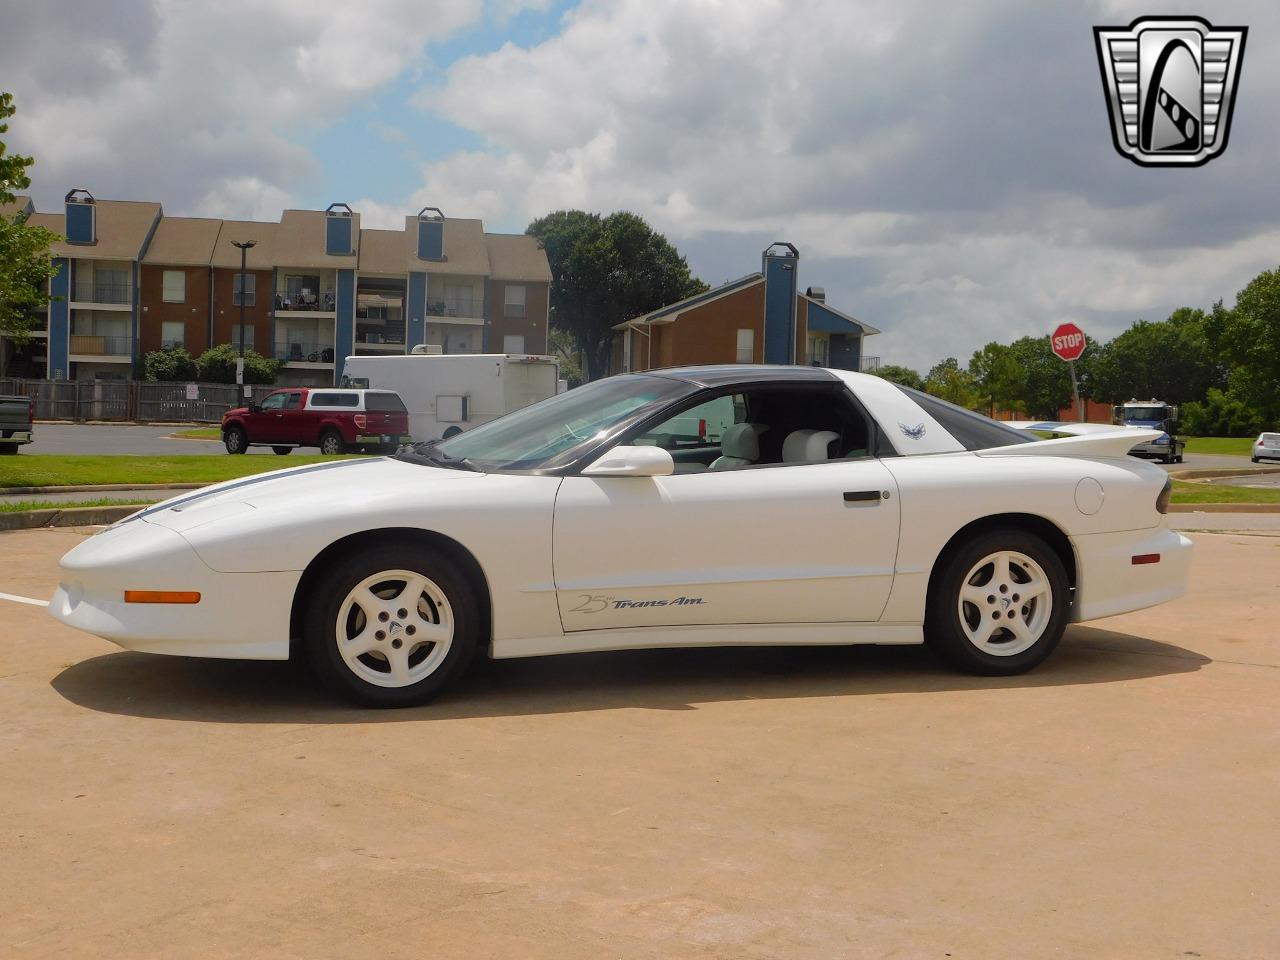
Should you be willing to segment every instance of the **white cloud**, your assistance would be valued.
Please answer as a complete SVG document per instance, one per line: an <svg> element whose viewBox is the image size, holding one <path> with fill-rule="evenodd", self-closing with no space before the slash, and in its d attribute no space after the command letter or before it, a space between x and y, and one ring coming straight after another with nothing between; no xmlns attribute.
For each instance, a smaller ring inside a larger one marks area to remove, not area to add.
<svg viewBox="0 0 1280 960"><path fill-rule="evenodd" d="M162 198L169 213L216 212L224 216L279 215L262 204L298 196L301 187L320 170L320 160L299 144L313 138L421 58L426 43L444 39L481 18L484 0L260 0L229 0L206 4L159 0L151 7L136 2L83 5L58 2L17 10L0 38L0 58L6 65L5 88L14 91L20 112L12 131L14 146L37 154L36 179L44 200L74 183L111 197Z"/></svg>
<svg viewBox="0 0 1280 960"><path fill-rule="evenodd" d="M1060 319L1076 319L1104 336L1142 315L1154 318L1183 303L1206 306L1276 260L1270 229L1280 211L1268 172L1280 140L1264 114L1280 83L1280 72L1253 49L1243 77L1261 108L1252 118L1242 98L1229 155L1198 171L1143 171L1116 156L1110 145L1090 26L1125 21L1142 12L1119 2L1097 7L990 0L964 4L691 0L589 0L565 17L560 34L528 49L509 43L493 53L461 59L414 99L419 106L479 135L486 146L427 166L416 198L516 227L554 208L633 209L669 234L712 281L751 270L764 243L789 238L802 249L802 282L824 285L833 301L887 331L877 344L886 359L926 366L945 353L967 355L984 341L1046 331ZM1278 19L1272 6L1254 2L1214 16L1251 24L1257 36ZM724 245L733 245L740 268L728 266Z"/></svg>

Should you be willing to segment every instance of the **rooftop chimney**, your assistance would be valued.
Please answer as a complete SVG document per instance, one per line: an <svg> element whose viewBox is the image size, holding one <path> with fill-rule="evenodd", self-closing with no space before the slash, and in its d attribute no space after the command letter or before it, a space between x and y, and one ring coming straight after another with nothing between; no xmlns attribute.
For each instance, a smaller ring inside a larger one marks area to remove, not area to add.
<svg viewBox="0 0 1280 960"><path fill-rule="evenodd" d="M762 271L765 281L764 332L764 362L774 364L790 364L795 362L796 350L796 299L798 288L798 251L791 243L775 242L763 252Z"/></svg>
<svg viewBox="0 0 1280 960"><path fill-rule="evenodd" d="M96 243L96 205L93 196L85 188L76 188L65 194L65 229L67 242L73 244L92 245Z"/></svg>
<svg viewBox="0 0 1280 960"><path fill-rule="evenodd" d="M441 261L445 259L444 235L445 216L438 208L425 207L418 213L418 235L417 254L419 259Z"/></svg>

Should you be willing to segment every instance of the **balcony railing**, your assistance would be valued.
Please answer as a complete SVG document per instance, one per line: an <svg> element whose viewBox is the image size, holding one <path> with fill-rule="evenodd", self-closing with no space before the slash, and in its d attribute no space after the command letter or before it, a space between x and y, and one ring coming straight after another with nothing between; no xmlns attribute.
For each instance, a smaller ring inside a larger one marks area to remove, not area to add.
<svg viewBox="0 0 1280 960"><path fill-rule="evenodd" d="M164 350L181 349L185 348L185 338L180 339L162 339L160 349Z"/></svg>
<svg viewBox="0 0 1280 960"><path fill-rule="evenodd" d="M877 356L863 356L860 361L860 370L863 372L872 372L878 370L881 364L881 358Z"/></svg>
<svg viewBox="0 0 1280 960"><path fill-rule="evenodd" d="M69 339L69 353L73 355L108 356L132 356L132 338L127 336L110 336L82 335L72 334Z"/></svg>
<svg viewBox="0 0 1280 960"><path fill-rule="evenodd" d="M365 331L357 330L356 337L356 343L404 345L404 332L398 331L394 333L378 331Z"/></svg>
<svg viewBox="0 0 1280 960"><path fill-rule="evenodd" d="M83 303L126 304L132 304L132 286L129 281L99 280L77 280L75 287L75 301Z"/></svg>
<svg viewBox="0 0 1280 960"><path fill-rule="evenodd" d="M427 316L442 317L452 317L483 318L483 297L444 297L442 298L429 298L426 305Z"/></svg>
<svg viewBox="0 0 1280 960"><path fill-rule="evenodd" d="M276 343L274 347L274 357L278 360L290 362L334 363L335 349L333 344L296 342Z"/></svg>
<svg viewBox="0 0 1280 960"><path fill-rule="evenodd" d="M336 311L336 299L333 290L324 290L317 293L290 294L286 293L277 293L274 298L274 308L279 311L331 312Z"/></svg>

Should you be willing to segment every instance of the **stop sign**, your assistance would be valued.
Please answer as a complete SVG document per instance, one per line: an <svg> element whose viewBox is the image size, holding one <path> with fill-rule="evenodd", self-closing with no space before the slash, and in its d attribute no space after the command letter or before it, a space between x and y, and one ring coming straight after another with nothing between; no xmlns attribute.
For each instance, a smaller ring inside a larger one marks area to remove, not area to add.
<svg viewBox="0 0 1280 960"><path fill-rule="evenodd" d="M1073 323L1068 322L1058 326L1051 336L1051 345L1053 353L1062 360L1070 362L1077 360L1083 353L1086 345L1085 334Z"/></svg>

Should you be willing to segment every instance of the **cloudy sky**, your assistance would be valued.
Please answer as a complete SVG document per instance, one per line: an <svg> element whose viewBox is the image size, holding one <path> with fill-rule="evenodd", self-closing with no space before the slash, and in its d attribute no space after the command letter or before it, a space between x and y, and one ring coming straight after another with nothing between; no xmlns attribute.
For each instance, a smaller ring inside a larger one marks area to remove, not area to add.
<svg viewBox="0 0 1280 960"><path fill-rule="evenodd" d="M832 303L883 329L867 352L922 368L949 354L965 359L984 341L1043 333L1068 318L1100 338L1139 318L1161 318L1177 305L1229 301L1254 273L1280 265L1280 5L1270 2L1141 3L1014 0L581 0L155 0L49 0L9 6L0 38L0 86L14 93L20 111L8 136L12 147L37 156L34 190L38 209L57 210L66 189L83 185L100 197L161 200L167 214L276 218L283 207L349 202L369 225L394 226L424 205L485 219L491 229L522 230L531 218L560 207L637 211L676 242L699 275L712 284L758 269L760 251L772 240L789 240L801 248L801 284L824 286ZM1228 151L1199 169L1142 169L1119 157L1112 146L1090 27L1179 12L1251 28Z"/></svg>

